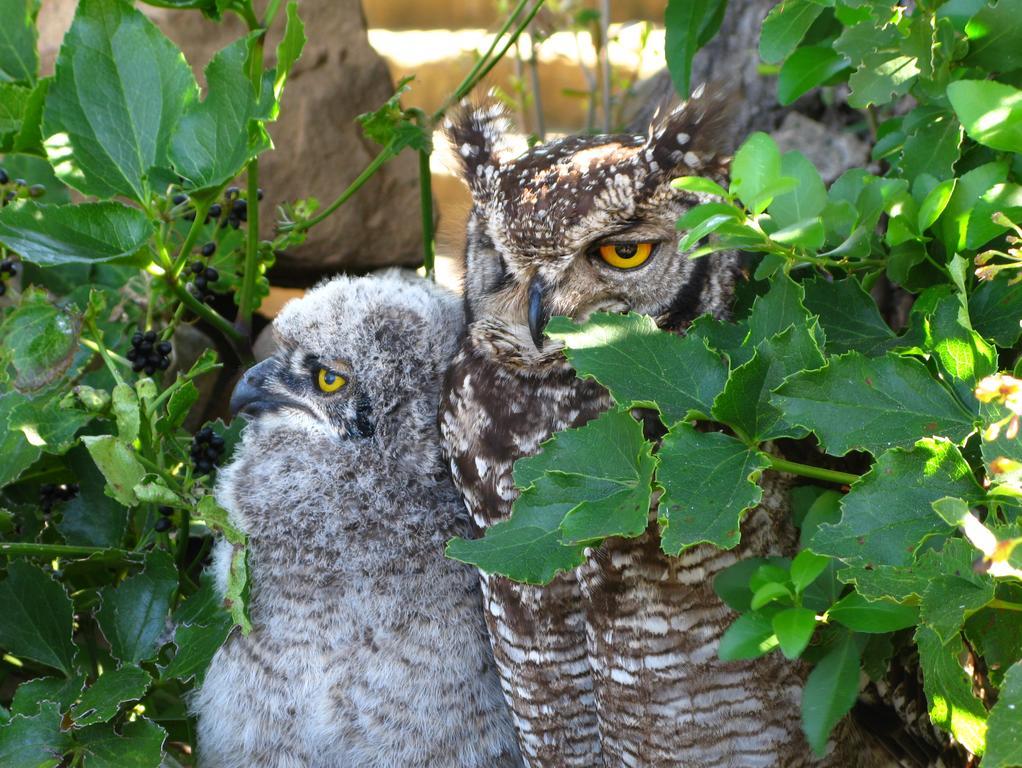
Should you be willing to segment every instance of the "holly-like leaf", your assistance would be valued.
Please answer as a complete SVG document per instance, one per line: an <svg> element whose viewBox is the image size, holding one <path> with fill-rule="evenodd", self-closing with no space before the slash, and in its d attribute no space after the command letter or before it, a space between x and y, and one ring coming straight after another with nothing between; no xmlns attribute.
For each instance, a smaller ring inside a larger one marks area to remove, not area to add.
<svg viewBox="0 0 1022 768"><path fill-rule="evenodd" d="M1007 672L999 692L998 700L991 710L988 718L987 747L983 760L983 768L1007 768L1022 765L1022 730L1019 726L1019 719L1022 714L1022 662L1017 662Z"/></svg>
<svg viewBox="0 0 1022 768"><path fill-rule="evenodd" d="M718 355L708 349L702 339L678 336L659 329L651 318L643 315L595 313L584 325L577 325L567 318L553 317L547 329L548 335L565 343L567 357L581 378L593 378L608 389L620 406L640 405L659 409L668 425L686 418L692 413L708 416L714 399L722 390L727 379L727 365Z"/></svg>
<svg viewBox="0 0 1022 768"><path fill-rule="evenodd" d="M41 456L41 448L30 443L23 432L5 428L10 415L21 403L27 401L26 397L16 392L9 392L0 396L0 455L4 456L0 464L0 488L13 482Z"/></svg>
<svg viewBox="0 0 1022 768"><path fill-rule="evenodd" d="M0 726L0 764L7 768L54 768L61 764L61 757L69 746L69 737L61 731L61 714L57 704L45 701L37 713L31 716L16 715L7 722Z"/></svg>
<svg viewBox="0 0 1022 768"><path fill-rule="evenodd" d="M167 735L165 730L146 718L142 717L123 725L120 736L107 724L94 725L84 729L76 734L75 740L83 755L85 768L159 768L163 753L163 744Z"/></svg>
<svg viewBox="0 0 1022 768"><path fill-rule="evenodd" d="M720 27L728 0L668 0L664 18L666 30L665 50L668 69L677 92L684 98L688 98L690 91L691 69L693 59L698 50L714 36Z"/></svg>
<svg viewBox="0 0 1022 768"><path fill-rule="evenodd" d="M197 84L182 54L153 23L128 3L105 0L81 0L56 62L56 75L47 95L44 120L47 151L62 180L79 191L106 199L120 194L149 205L149 172L155 167L167 168L172 133L181 115L197 96Z"/></svg>
<svg viewBox="0 0 1022 768"><path fill-rule="evenodd" d="M925 173L941 181L954 177L954 166L960 156L960 147L963 135L961 125L952 112L935 107L919 107L906 118L903 127L907 134L899 164L901 176L907 179L915 179Z"/></svg>
<svg viewBox="0 0 1022 768"><path fill-rule="evenodd" d="M29 443L50 454L63 455L74 445L76 433L93 419L92 414L72 408L63 408L57 407L62 395L59 393L52 397L40 397L33 399L23 399L11 412L8 421L8 429L22 432Z"/></svg>
<svg viewBox="0 0 1022 768"><path fill-rule="evenodd" d="M726 550L734 547L740 541L740 524L743 514L759 502L763 492L755 481L760 473L770 465L767 457L726 434L700 432L686 424L677 424L665 437L658 455L661 461L656 480L664 491L660 501L661 547L668 554L677 556L686 548L705 541Z"/></svg>
<svg viewBox="0 0 1022 768"><path fill-rule="evenodd" d="M976 754L982 754L986 742L987 714L982 703L973 696L971 678L963 669L959 661L964 655L964 646L958 637L944 644L938 635L928 626L920 626L916 632L915 637L924 678L924 689L929 707L930 720L937 726L950 733L970 751Z"/></svg>
<svg viewBox="0 0 1022 768"><path fill-rule="evenodd" d="M189 187L195 190L205 190L221 186L241 172L249 160L270 146L270 140L264 128L254 122L258 114L257 96L247 73L250 38L242 38L216 54L205 70L208 91L204 101L191 103L185 111L173 136L170 151L170 159L178 173L186 179Z"/></svg>
<svg viewBox="0 0 1022 768"><path fill-rule="evenodd" d="M204 573L199 590L183 603L174 616L176 627L174 641L177 651L172 661L159 672L162 680L177 678L185 682L194 676L196 685L201 685L211 660L226 640L234 626L234 622L223 606L223 599L211 577Z"/></svg>
<svg viewBox="0 0 1022 768"><path fill-rule="evenodd" d="M852 450L866 450L876 455L892 447L912 445L920 435L942 435L958 442L973 430L972 417L920 362L891 354L869 359L856 351L832 358L825 368L794 375L778 388L771 401L791 423L804 426L816 433L824 450L831 455L841 456Z"/></svg>
<svg viewBox="0 0 1022 768"><path fill-rule="evenodd" d="M36 46L37 36L36 17L40 7L40 0L0 0L0 17L5 21L0 27L0 82L33 83L38 73L39 59Z"/></svg>
<svg viewBox="0 0 1022 768"><path fill-rule="evenodd" d="M932 579L925 590L920 608L920 618L922 623L933 629L943 642L947 642L957 635L968 617L982 609L994 598L994 586L992 578L963 578L958 576L941 574Z"/></svg>
<svg viewBox="0 0 1022 768"><path fill-rule="evenodd" d="M1022 154L1022 91L1011 86L987 80L956 80L947 86L947 95L956 114L970 137L979 143L992 148Z"/></svg>
<svg viewBox="0 0 1022 768"><path fill-rule="evenodd" d="M829 618L857 632L870 633L879 633L890 632L917 625L919 610L915 607L887 600L869 601L857 592L851 592L831 607L827 612Z"/></svg>
<svg viewBox="0 0 1022 768"><path fill-rule="evenodd" d="M793 53L815 20L823 10L823 6L808 0L785 0L772 8L763 22L760 36L759 49L761 59L768 64L777 64Z"/></svg>
<svg viewBox="0 0 1022 768"><path fill-rule="evenodd" d="M98 622L111 647L111 651L116 658L126 662L139 662L153 657L158 649L157 642L163 630L172 595L178 585L178 574L173 558L165 551L156 549L146 557L146 565L142 572L125 580L116 586L109 586L101 590L102 606L97 615Z"/></svg>
<svg viewBox="0 0 1022 768"><path fill-rule="evenodd" d="M0 243L21 255L25 260L44 266L78 263L97 263L133 257L145 246L153 232L151 223L141 211L115 202L87 203L78 205L42 206L30 201L18 206L9 206L0 212Z"/></svg>
<svg viewBox="0 0 1022 768"><path fill-rule="evenodd" d="M150 675L138 666L129 664L118 669L106 670L86 689L70 712L70 716L78 728L106 722L113 718L124 703L141 699L145 694L152 681Z"/></svg>
<svg viewBox="0 0 1022 768"><path fill-rule="evenodd" d="M809 544L813 551L837 557L848 563L909 566L913 561L913 554L927 537L947 531L947 526L930 507L931 503L946 496L970 499L979 498L981 492L967 463L954 445L946 440L925 439L919 441L912 450L894 449L881 454L871 470L854 484L842 501L842 518L838 524L821 526Z"/></svg>
<svg viewBox="0 0 1022 768"><path fill-rule="evenodd" d="M18 686L11 703L11 714L35 715L40 711L45 702L57 703L61 712L66 711L81 693L85 682L85 676L80 674L71 678L55 677L42 677L25 682Z"/></svg>
<svg viewBox="0 0 1022 768"><path fill-rule="evenodd" d="M0 584L0 612L5 618L0 624L0 646L13 655L27 658L62 671L67 677L72 674L75 649L72 639L73 610L72 603L63 586L37 567L19 560L9 562L7 578Z"/></svg>
<svg viewBox="0 0 1022 768"><path fill-rule="evenodd" d="M111 435L83 436L82 440L96 465L107 480L107 494L125 506L132 506L138 502L134 489L141 482L146 473L145 469L139 461L131 447Z"/></svg>
<svg viewBox="0 0 1022 768"><path fill-rule="evenodd" d="M854 705L859 692L859 650L853 635L847 633L841 635L837 642L816 665L807 678L802 697L802 720L803 730L815 754L821 756L825 753L829 736L834 727Z"/></svg>
<svg viewBox="0 0 1022 768"><path fill-rule="evenodd" d="M805 293L804 304L809 311L817 315L825 334L828 353L839 354L854 350L868 356L882 354L889 346L895 335L883 318L873 298L864 290L856 279L850 278L832 281L816 278L802 283Z"/></svg>

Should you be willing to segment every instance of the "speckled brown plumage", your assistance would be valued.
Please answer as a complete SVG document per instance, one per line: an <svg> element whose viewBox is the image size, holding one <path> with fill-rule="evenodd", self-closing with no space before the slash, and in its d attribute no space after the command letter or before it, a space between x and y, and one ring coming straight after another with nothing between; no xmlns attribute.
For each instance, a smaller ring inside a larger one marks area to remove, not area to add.
<svg viewBox="0 0 1022 768"><path fill-rule="evenodd" d="M236 632L216 655L192 705L199 718L199 755L202 768L392 768L517 768L521 763L509 714L503 700L483 622L479 584L473 570L442 557L444 542L467 529L466 515L440 459L436 420L440 383L461 331L461 312L452 296L418 278L392 273L373 278L337 278L287 306L274 324L282 350L249 372L239 390L252 417L233 463L222 471L216 491L233 524L248 534L253 632L246 637ZM316 390L317 369L325 364L345 375L346 383L333 394ZM218 543L214 564L222 578L229 564L231 546Z"/></svg>
<svg viewBox="0 0 1022 768"><path fill-rule="evenodd" d="M536 453L541 443L562 428L580 426L612 405L600 385L577 379L554 342L533 340L538 294L545 314L582 318L594 311L636 311L654 316L662 328L680 332L700 313L725 316L732 288L734 256L725 252L694 261L677 253L676 218L703 197L671 189L669 180L681 175L709 175L726 184L724 161L714 147L715 123L724 111L721 103L706 97L652 125L647 135L568 137L509 159L500 145L504 119L494 107L464 112L447 127L474 199L467 230L465 289L469 329L448 375L440 416L443 445L456 483L479 530L507 517L516 495L511 472L515 459ZM829 755L815 761L800 731L799 698L805 670L776 656L732 665L716 659L717 642L734 617L712 591L712 576L741 557L792 552L796 539L785 512L784 483L771 475L762 505L746 516L741 546L728 552L701 545L672 560L660 552L655 524L639 539L606 541L581 567L543 588L512 583L498 576L483 577L487 621L505 694L512 708L525 761L535 768L650 766L750 767L826 765L846 767L884 765L849 721L836 731ZM635 269L614 269L596 257L601 242L655 242L650 261Z"/></svg>

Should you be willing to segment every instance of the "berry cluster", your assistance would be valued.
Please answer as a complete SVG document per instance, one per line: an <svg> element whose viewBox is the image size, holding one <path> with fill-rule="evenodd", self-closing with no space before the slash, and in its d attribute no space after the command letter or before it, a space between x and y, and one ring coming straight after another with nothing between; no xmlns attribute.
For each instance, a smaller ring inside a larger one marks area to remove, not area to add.
<svg viewBox="0 0 1022 768"><path fill-rule="evenodd" d="M230 226L235 229L248 220L248 202L238 187L233 186L227 188L222 199L210 206L207 212L205 223L216 222L218 227ZM189 197L182 193L173 196L172 201L176 207L189 203ZM184 215L185 220L194 221L196 213L194 209L189 206ZM263 190L259 189L256 195L260 202L264 196Z"/></svg>
<svg viewBox="0 0 1022 768"><path fill-rule="evenodd" d="M132 362L132 368L136 373L144 370L147 375L152 375L158 370L164 370L169 367L170 361L169 356L172 349L171 343L167 341L157 341L157 335L155 331L148 331L144 333L136 331L131 340L132 347L125 356Z"/></svg>
<svg viewBox="0 0 1022 768"><path fill-rule="evenodd" d="M37 198L45 194L46 190L42 184L29 185L24 179L11 179L4 169L0 167L0 207L4 207L18 198L32 197Z"/></svg>
<svg viewBox="0 0 1022 768"><path fill-rule="evenodd" d="M192 284L194 292L199 300L209 304L215 299L215 293L210 287L210 283L216 283L220 278L220 274L215 268L208 266L197 259L188 266L193 275ZM203 257L211 257L216 249L216 243L208 242L200 250Z"/></svg>
<svg viewBox="0 0 1022 768"><path fill-rule="evenodd" d="M6 285L6 281L8 277L13 277L17 272L17 263L10 259L0 261L0 296L5 295L7 286Z"/></svg>
<svg viewBox="0 0 1022 768"><path fill-rule="evenodd" d="M193 438L190 450L190 454L195 468L195 474L199 476L209 474L219 463L225 450L225 442L222 436L215 433L208 425L199 430Z"/></svg>
<svg viewBox="0 0 1022 768"><path fill-rule="evenodd" d="M68 501L74 498L79 492L79 485L75 483L60 484L46 483L41 485L39 489L40 505L45 513L49 513L55 504Z"/></svg>
<svg viewBox="0 0 1022 768"><path fill-rule="evenodd" d="M174 526L173 521L170 519L174 513L173 507L165 506L158 507L158 511L161 516L156 522L154 526L156 532L163 533L171 530Z"/></svg>

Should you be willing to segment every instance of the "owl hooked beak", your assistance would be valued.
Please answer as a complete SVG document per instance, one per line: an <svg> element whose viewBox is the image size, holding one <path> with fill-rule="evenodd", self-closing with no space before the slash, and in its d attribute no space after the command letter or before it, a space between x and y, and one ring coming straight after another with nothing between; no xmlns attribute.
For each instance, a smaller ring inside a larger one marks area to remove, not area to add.
<svg viewBox="0 0 1022 768"><path fill-rule="evenodd" d="M541 277L537 274L532 277L529 287L528 296L529 300L528 319L531 336L538 350L542 350L544 340L543 331L549 319L544 303L544 294L546 287Z"/></svg>
<svg viewBox="0 0 1022 768"><path fill-rule="evenodd" d="M266 386L274 361L269 358L248 369L236 385L230 399L229 410L232 417L240 414L254 416L272 411L284 406L301 407L304 411L304 406L271 390Z"/></svg>

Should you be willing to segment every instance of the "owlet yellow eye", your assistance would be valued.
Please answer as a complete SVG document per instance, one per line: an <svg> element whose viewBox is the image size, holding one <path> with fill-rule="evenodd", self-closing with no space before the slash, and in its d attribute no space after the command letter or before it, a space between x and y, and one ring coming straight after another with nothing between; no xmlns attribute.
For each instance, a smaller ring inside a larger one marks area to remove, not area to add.
<svg viewBox="0 0 1022 768"><path fill-rule="evenodd" d="M602 259L611 266L621 269L629 269L637 267L644 263L650 257L654 244L647 242L643 243L630 243L608 244L600 246L599 253Z"/></svg>
<svg viewBox="0 0 1022 768"><path fill-rule="evenodd" d="M333 393L341 389L347 383L344 377L325 368L320 368L317 375L317 384L320 390L325 393Z"/></svg>

